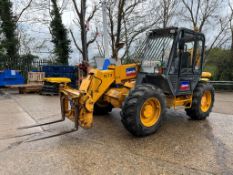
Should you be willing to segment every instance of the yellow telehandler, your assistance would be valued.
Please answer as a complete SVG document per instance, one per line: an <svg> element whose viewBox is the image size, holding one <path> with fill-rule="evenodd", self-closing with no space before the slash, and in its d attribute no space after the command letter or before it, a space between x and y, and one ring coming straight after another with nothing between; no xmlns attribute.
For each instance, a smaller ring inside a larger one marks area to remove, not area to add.
<svg viewBox="0 0 233 175"><path fill-rule="evenodd" d="M214 100L214 89L208 81L212 74L203 71L203 67L205 47L205 38L203 34L189 29L171 27L173 28L159 29L151 31L145 41L137 51L134 56L135 61L136 59L140 63L120 65L110 65L107 70L92 69L89 73L87 77L83 80L79 89L73 89L65 85L60 90L60 94L62 118L60 122L67 118L75 122L75 131L79 126L83 128L91 128L93 125L93 115L108 113L114 108L121 108L121 121L125 128L132 134L136 136L147 136L157 131L165 114L166 108L175 108L179 106L183 106L188 116L195 120L202 120L209 116L213 106Z"/></svg>

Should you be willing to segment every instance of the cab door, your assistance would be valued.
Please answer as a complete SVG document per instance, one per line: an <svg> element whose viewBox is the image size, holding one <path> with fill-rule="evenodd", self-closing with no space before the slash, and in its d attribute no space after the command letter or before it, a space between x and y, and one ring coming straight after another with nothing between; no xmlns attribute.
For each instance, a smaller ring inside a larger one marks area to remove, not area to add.
<svg viewBox="0 0 233 175"><path fill-rule="evenodd" d="M194 34L186 33L182 39L181 38L180 47L180 55L179 76L179 81L177 89L177 95L188 94L192 94L192 93L196 86L199 80L202 70L203 55L204 47L204 41L201 36L202 35L199 36Z"/></svg>

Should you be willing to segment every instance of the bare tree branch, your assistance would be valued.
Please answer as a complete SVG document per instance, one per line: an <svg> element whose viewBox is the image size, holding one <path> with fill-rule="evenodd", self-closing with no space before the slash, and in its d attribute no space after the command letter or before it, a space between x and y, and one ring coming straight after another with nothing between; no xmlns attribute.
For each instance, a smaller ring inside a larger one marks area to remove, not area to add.
<svg viewBox="0 0 233 175"><path fill-rule="evenodd" d="M95 5L90 15L87 20L89 22L92 20L97 10L97 6Z"/></svg>
<svg viewBox="0 0 233 175"><path fill-rule="evenodd" d="M191 22L193 26L194 29L197 30L202 31L204 26L211 17L217 16L216 10L220 7L220 1L218 0L182 0L182 4L184 5L184 11L181 15L183 19L186 19L186 21ZM188 14L183 14L185 13L185 9L186 10ZM187 2L191 2L191 4L189 3Z"/></svg>
<svg viewBox="0 0 233 175"><path fill-rule="evenodd" d="M220 23L221 27L217 35L216 37L215 35L215 38L210 47L208 50L209 51L211 51L215 45L216 43L223 33L228 27L228 21L227 23L223 23L223 20L220 19ZM224 38L223 36L222 40Z"/></svg>
<svg viewBox="0 0 233 175"><path fill-rule="evenodd" d="M73 41L76 47L81 54L83 53L82 49L78 46L77 42L71 29L68 31L70 31Z"/></svg>
<svg viewBox="0 0 233 175"><path fill-rule="evenodd" d="M98 36L98 30L95 35L92 39L87 42L87 47L89 47L89 45L95 42Z"/></svg>
<svg viewBox="0 0 233 175"><path fill-rule="evenodd" d="M231 35L231 50L233 53L233 4L232 6L229 0L228 5L230 9L230 15L229 20Z"/></svg>
<svg viewBox="0 0 233 175"><path fill-rule="evenodd" d="M23 8L23 9L18 16L16 20L16 24L17 23L25 11L30 7L33 0L30 0L26 7Z"/></svg>
<svg viewBox="0 0 233 175"><path fill-rule="evenodd" d="M76 13L80 18L81 14L79 10L77 5L76 0L72 0L75 10Z"/></svg>
<svg viewBox="0 0 233 175"><path fill-rule="evenodd" d="M104 54L103 43L101 47L100 43L96 40L96 43L98 51L101 57L104 57L105 53Z"/></svg>

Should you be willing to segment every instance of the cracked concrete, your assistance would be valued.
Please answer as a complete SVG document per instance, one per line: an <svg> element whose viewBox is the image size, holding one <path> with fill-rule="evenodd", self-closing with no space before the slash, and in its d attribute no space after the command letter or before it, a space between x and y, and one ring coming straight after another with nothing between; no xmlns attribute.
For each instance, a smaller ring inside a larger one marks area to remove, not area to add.
<svg viewBox="0 0 233 175"><path fill-rule="evenodd" d="M9 95L5 94L0 94L0 174L23 174L86 174L233 174L233 114L232 110L233 104L233 93L228 93L216 94L216 101L214 110L210 117L205 121L193 121L188 118L182 110L169 110L161 128L157 133L151 136L143 138L136 138L130 135L123 127L120 120L119 110L115 110L107 116L96 116L93 129L87 130L80 129L76 132L44 140L27 142L38 138L68 130L73 127L73 123L67 120L65 122L43 127L24 130L17 130L17 128L22 126L59 119L61 117L58 97L39 96L35 94L19 95L14 92L9 92Z"/></svg>

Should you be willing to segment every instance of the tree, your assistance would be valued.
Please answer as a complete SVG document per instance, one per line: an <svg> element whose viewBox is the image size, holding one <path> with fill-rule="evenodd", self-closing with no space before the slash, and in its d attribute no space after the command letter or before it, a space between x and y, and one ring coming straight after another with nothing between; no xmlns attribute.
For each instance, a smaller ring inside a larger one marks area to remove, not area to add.
<svg viewBox="0 0 233 175"><path fill-rule="evenodd" d="M193 29L198 29L196 30L202 31L203 28L210 18L212 18L216 17L217 13L217 9L219 9L220 3L220 1L218 0L182 0L183 5L184 7L182 11L182 15L185 21L190 22L192 23Z"/></svg>
<svg viewBox="0 0 233 175"><path fill-rule="evenodd" d="M21 67L25 67L26 64L26 68L28 65L28 67L32 65L33 61L37 60L38 58L39 60L39 57L35 55L33 55L29 53L30 54L25 54L20 56L20 64L19 62L20 66Z"/></svg>
<svg viewBox="0 0 233 175"><path fill-rule="evenodd" d="M227 80L231 81L233 78L233 71L232 73L233 62L231 50L227 49L217 48L213 48L209 53L210 58L211 58L207 63L206 70L212 72L213 75L215 80L220 80L227 81Z"/></svg>
<svg viewBox="0 0 233 175"><path fill-rule="evenodd" d="M29 54L33 54L38 55L42 58L47 59L54 58L53 45L51 42L51 32L50 28L51 18L52 3L51 0L42 1L38 0L14 0L14 6L16 7L14 13L18 20L17 23L17 31L19 43L19 55ZM59 6L60 14L64 7ZM61 4L59 0L57 0L58 4Z"/></svg>
<svg viewBox="0 0 233 175"><path fill-rule="evenodd" d="M68 65L69 54L71 50L70 49L70 40L69 40L67 35L67 31L62 22L61 15L57 4L57 0L51 0L53 9L52 8L51 14L52 20L50 24L52 37L52 42L53 42L55 47L54 49L54 53L56 56L56 62L60 64Z"/></svg>
<svg viewBox="0 0 233 175"><path fill-rule="evenodd" d="M4 36L4 37L1 42L2 46L2 48L4 48L7 58L6 61L6 66L10 67L8 68L13 68L14 66L18 64L19 57L18 50L18 40L16 36L16 21L14 15L13 17L12 8L12 3L8 0L1 0L0 3L0 10L1 26L2 32Z"/></svg>
<svg viewBox="0 0 233 175"><path fill-rule="evenodd" d="M120 61L119 52L122 47L122 43L125 43L125 47L124 52L122 58L129 57L130 53L130 49L134 42L138 39L140 35L147 31L157 24L160 18L154 18L156 14L151 14L152 10L146 0L135 0L131 1L121 0L115 1L117 0L110 0L107 4L108 17L109 21L108 26L109 24L109 32L111 43L112 56L116 61ZM152 21L150 17L154 17Z"/></svg>
<svg viewBox="0 0 233 175"><path fill-rule="evenodd" d="M229 14L230 18L229 16L230 25L231 37L231 46L232 56L233 54L233 4L232 6L229 0L230 16Z"/></svg>
<svg viewBox="0 0 233 175"><path fill-rule="evenodd" d="M75 45L79 52L82 54L83 60L86 63L88 63L89 58L88 53L88 49L90 45L94 43L98 35L98 30L90 40L88 40L88 35L90 22L91 22L97 11L97 5L94 5L93 9L91 11L89 16L87 18L87 0L80 0L80 8L79 10L77 2L76 0L72 0L74 6L75 12L76 13L78 17L78 21L77 23L80 29L81 41L81 43L82 47L79 46L76 40L72 30L70 30L71 35Z"/></svg>
<svg viewBox="0 0 233 175"><path fill-rule="evenodd" d="M229 27L228 28L229 21L225 19L224 13L219 13L222 7L222 1L220 0L182 0L183 7L180 14L185 22L191 23L194 30L206 33L206 35L212 26L215 30L214 34L211 37L207 38L207 42L209 42L209 46L208 51L206 54L206 62L209 58L209 54L212 49L216 47L220 47L226 43L229 39L227 31ZM202 30L206 27L206 31Z"/></svg>
<svg viewBox="0 0 233 175"><path fill-rule="evenodd" d="M16 20L14 21L17 22L18 22L23 14L25 13L23 12L27 12L26 11L31 5L33 0L29 0L27 3L17 16ZM22 1L19 2L22 4Z"/></svg>
<svg viewBox="0 0 233 175"><path fill-rule="evenodd" d="M160 22L162 23L162 27L164 28L168 27L171 22L172 18L173 20L176 15L176 12L178 4L178 1L176 0L162 0L158 1L153 1L152 3L156 5L154 5L156 10L155 13L157 10L157 15L158 15L161 21Z"/></svg>

